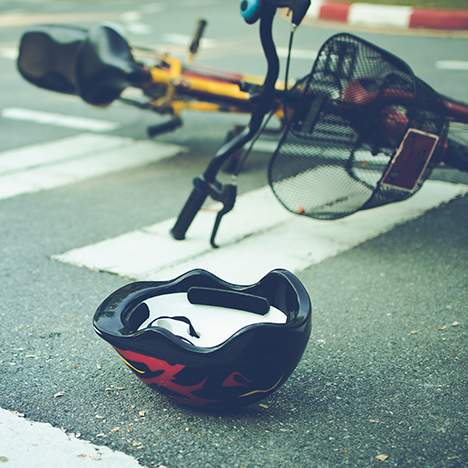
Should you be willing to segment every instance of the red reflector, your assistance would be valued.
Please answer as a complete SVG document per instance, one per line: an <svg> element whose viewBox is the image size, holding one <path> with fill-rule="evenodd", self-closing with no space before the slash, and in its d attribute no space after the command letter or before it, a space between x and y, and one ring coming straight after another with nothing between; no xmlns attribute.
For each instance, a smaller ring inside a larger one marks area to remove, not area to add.
<svg viewBox="0 0 468 468"><path fill-rule="evenodd" d="M409 129L406 134L391 163L385 173L381 182L382 186L412 192L418 187L418 184L428 166L433 155L439 140L439 136L414 129Z"/></svg>

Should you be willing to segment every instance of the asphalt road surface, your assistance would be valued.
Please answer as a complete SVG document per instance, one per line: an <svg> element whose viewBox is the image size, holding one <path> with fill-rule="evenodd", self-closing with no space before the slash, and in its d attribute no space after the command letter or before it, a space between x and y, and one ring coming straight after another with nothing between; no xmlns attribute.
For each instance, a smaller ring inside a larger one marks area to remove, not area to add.
<svg viewBox="0 0 468 468"><path fill-rule="evenodd" d="M468 298L468 196L460 197L336 255L296 272L310 292L314 307L313 333L302 362L287 383L264 403L226 414L206 414L177 406L143 385L118 361L112 349L94 334L91 323L95 308L109 293L128 282L129 278L70 265L50 257L175 217L189 190L192 177L200 172L232 126L246 122L245 117L187 114L184 128L148 143L144 128L161 117L116 104L107 109L94 109L74 98L39 90L22 80L15 69L14 51L22 30L30 24L63 21L87 26L107 19L122 24L133 43L180 49L199 16L209 19L208 40L197 61L230 70L262 74L264 67L255 29L242 23L237 11L237 2L181 1L13 1L2 1L0 8L0 166L8 158L21 166L21 149L34 153L40 144L62 142L55 151L78 151L80 144L96 144L96 161L100 156L99 144L123 145L133 140L146 152L148 145L173 144L185 150L164 159L125 166L137 150L129 146L121 169L115 172L102 168L99 176L88 175L0 199L0 343L0 408L23 413L28 420L46 422L91 442L129 454L145 466L333 466L340 465L463 466L466 431L466 321ZM412 65L416 73L441 92L468 101L467 71L437 67L437 61L468 61L467 38L418 35L405 36L364 32L360 35L400 55ZM94 131L38 122L36 117L11 118L13 108L114 123L116 128L99 132L97 143L89 143ZM322 25L300 29L295 46L301 51L291 73L296 77L311 67L313 51L336 30ZM266 153L256 151L240 184L243 193L265 186ZM454 171L440 170L435 178L467 185L468 177ZM277 30L278 46L287 46L287 25L279 20ZM275 255L268 245L257 244L258 256ZM44 167L44 180L57 178ZM0 451L0 464L8 465L8 457ZM256 263L255 251L244 265ZM33 466L25 454L23 466Z"/></svg>

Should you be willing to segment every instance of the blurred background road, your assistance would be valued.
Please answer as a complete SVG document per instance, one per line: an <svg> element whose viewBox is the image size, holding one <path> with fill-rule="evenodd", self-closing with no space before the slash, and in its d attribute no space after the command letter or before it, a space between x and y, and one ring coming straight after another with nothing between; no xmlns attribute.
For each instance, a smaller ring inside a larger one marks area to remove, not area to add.
<svg viewBox="0 0 468 468"><path fill-rule="evenodd" d="M209 415L178 407L137 381L117 359L111 348L96 338L91 325L94 310L104 297L130 279L60 262L54 256L176 217L190 187L192 177L199 174L233 125L247 122L244 116L186 114L184 128L153 141L146 140L146 126L162 120L159 116L128 108L118 103L106 109L91 108L75 98L40 90L23 81L15 67L16 48L23 29L38 23L67 23L88 26L105 21L118 23L132 43L183 53L199 16L210 22L197 63L224 69L262 75L265 68L255 29L242 23L237 3L212 0L68 1L3 0L0 9L0 171L0 280L0 366L0 408L21 412L30 420L48 422L88 441L127 453L147 466L298 466L373 465L382 454L385 464L411 466L461 466L466 432L466 344L465 323L468 299L468 196L462 196L352 248L296 272L308 287L314 306L313 334L303 360L289 381L262 406L254 406L235 413ZM395 34L358 31L359 35L404 58L419 76L440 92L468 102L468 40L461 35ZM44 190L16 190L20 183L28 186L27 175L13 177L4 167L21 167L22 161L38 151L72 154L86 145L97 161L63 183L52 182L64 175L39 166L49 184ZM292 77L307 73L321 44L338 30L322 23L309 24L298 31ZM240 181L242 194L266 185L267 152L256 151ZM443 168L433 178L466 186L468 176ZM288 24L278 19L275 33L282 58L287 44ZM118 150L119 170L112 171L112 159L100 159L104 153ZM259 257L274 256L268 245L257 245ZM152 158L164 145L169 154L165 159ZM244 260L246 264L256 262L255 256Z"/></svg>

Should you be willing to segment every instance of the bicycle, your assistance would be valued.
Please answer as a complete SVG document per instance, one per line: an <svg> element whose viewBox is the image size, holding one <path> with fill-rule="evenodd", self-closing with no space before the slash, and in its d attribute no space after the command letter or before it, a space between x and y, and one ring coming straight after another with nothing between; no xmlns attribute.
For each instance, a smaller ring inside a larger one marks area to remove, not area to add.
<svg viewBox="0 0 468 468"><path fill-rule="evenodd" d="M134 86L151 100L143 105L123 99L126 103L174 115L171 126L176 125L183 109L251 113L250 123L224 145L210 162L202 175L194 179L194 186L171 231L175 239L182 240L199 210L209 197L223 204L216 217L210 240L212 246L216 247L216 235L222 219L235 205L237 190L236 178L243 164L236 164L233 183L223 184L218 179L218 174L224 164L250 144L242 160L246 159L256 140L274 115L281 121L281 137L269 165L269 184L280 202L293 213L320 219L336 219L359 211L406 199L415 194L436 165L442 162L468 172L468 143L457 137L456 124L468 124L468 105L440 95L416 76L407 64L392 54L350 34L339 34L331 37L322 47L310 73L289 87L289 68L294 32L301 23L310 4L309 0L243 0L240 13L249 24L260 22L260 38L268 69L263 84L230 74L197 71L166 54L152 66L136 60L129 45L118 32L106 25L86 33L80 28L71 28L49 27L26 33L20 47L19 68L24 77L41 87L80 95L86 102L96 105L107 105L116 100L127 86ZM292 24L284 83L278 86L279 61L272 33L273 22L278 8L290 8ZM34 34L41 36L44 41L39 52L56 58L40 70L27 56L40 56ZM204 28L199 27L192 43L195 54Z"/></svg>
<svg viewBox="0 0 468 468"><path fill-rule="evenodd" d="M263 79L259 77L194 65L207 25L207 20L199 19L193 37L188 47L186 61L169 53L146 47L130 45L115 26L102 24L90 29L67 25L49 25L32 27L23 33L19 46L18 69L23 78L38 87L57 92L76 95L88 104L96 106L109 106L115 101L170 117L166 122L148 127L147 134L152 138L177 129L183 125L182 114L186 111L209 113L221 112L247 114L252 112L251 95L259 90ZM128 88L136 89L142 93L139 98L122 96L123 91ZM282 111L278 102L277 119L283 119Z"/></svg>
<svg viewBox="0 0 468 468"><path fill-rule="evenodd" d="M237 184L222 184L216 177L226 160L249 141L255 141L265 127L265 116L276 112L271 103L279 96L285 109L286 121L281 138L269 164L269 183L278 200L291 212L319 219L337 219L359 211L406 199L415 194L436 165L443 161L459 169L468 170L468 145L448 135L449 122L468 124L468 105L440 95L417 77L406 63L392 54L350 34L334 35L322 46L311 72L288 89L289 52L285 75L285 89L279 93L274 87L279 74L279 64L271 29L277 6L288 6L293 12L289 49L291 53L294 31L300 23L306 1L274 2L243 1L240 7L258 6L261 42L268 65L267 75L250 122L243 132L220 149L201 176L194 180L194 186L171 231L174 239L182 239L208 196L223 203L223 208L218 212L210 240L212 246L216 248L215 237L223 216L234 208Z"/></svg>

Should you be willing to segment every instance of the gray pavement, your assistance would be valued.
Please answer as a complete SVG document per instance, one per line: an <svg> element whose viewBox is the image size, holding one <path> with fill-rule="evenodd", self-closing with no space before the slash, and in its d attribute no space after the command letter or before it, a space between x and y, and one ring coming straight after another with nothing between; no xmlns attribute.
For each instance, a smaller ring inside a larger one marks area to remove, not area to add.
<svg viewBox="0 0 468 468"><path fill-rule="evenodd" d="M103 298L129 280L51 261L52 255L108 238L175 216L186 196L192 176L199 173L233 124L245 122L245 117L186 115L186 127L160 140L187 146L190 152L155 164L50 190L0 201L0 321L0 365L0 407L24 413L31 420L48 422L91 441L128 453L147 466L292 466L367 466L378 464L377 454L390 455L383 464L397 466L463 466L466 431L466 324L468 296L468 197L462 198L341 255L298 273L308 288L314 305L313 334L303 360L289 381L261 407L257 405L229 414L205 414L176 406L137 381L117 359L110 347L96 337L90 325L95 308ZM195 19L203 15L211 21L207 34L221 45L201 52L200 63L261 74L264 68L257 45L255 30L244 25L237 15L237 2L191 1L178 2L162 1L164 13L151 13L152 2L106 1L2 2L0 17L5 14L42 15L108 13L116 20L125 11L143 9L150 31L147 35L129 34L137 44L159 44L168 33L191 34ZM117 105L105 110L91 109L75 99L38 90L21 80L11 60L0 58L1 79L0 108L16 106L77 116L85 116L120 122L123 127L114 133L143 139L145 126L160 118ZM440 91L468 101L467 72L437 70L434 65L438 59L466 60L467 39L453 38L367 34L362 36L407 59L418 74ZM0 151L65 137L79 132L64 128L0 119ZM265 154L255 154L241 183L243 191L265 185ZM297 48L316 50L334 29L304 27L297 36ZM0 47L17 43L22 27L0 27ZM445 169L436 173L436 177L468 184L468 177ZM278 22L278 44L285 46L287 26ZM300 59L293 70L297 77L312 65ZM91 15L81 24L92 24ZM63 398L52 397L62 391Z"/></svg>

